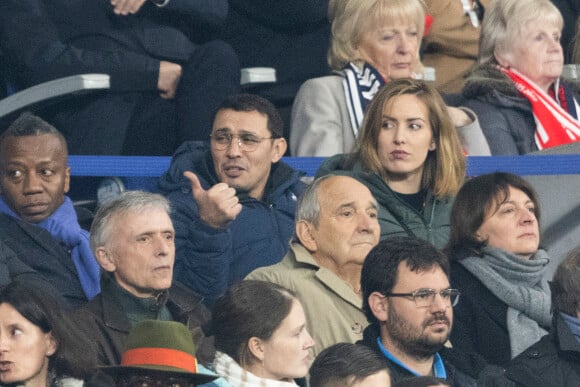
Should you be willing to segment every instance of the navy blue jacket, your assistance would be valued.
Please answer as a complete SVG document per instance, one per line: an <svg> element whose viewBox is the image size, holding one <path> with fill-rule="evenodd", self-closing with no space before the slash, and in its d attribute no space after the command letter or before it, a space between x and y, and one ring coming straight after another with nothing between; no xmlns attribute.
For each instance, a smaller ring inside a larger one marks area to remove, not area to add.
<svg viewBox="0 0 580 387"><path fill-rule="evenodd" d="M288 1L256 0L229 0L229 11L225 24L227 28L222 28L220 37L234 48L239 58L242 67L268 66L276 69L277 83L270 85L261 85L258 92L269 99L281 103L291 103L300 85L308 79L330 74L326 58L330 35L330 24L327 17L328 7L328 0L292 0Z"/></svg>
<svg viewBox="0 0 580 387"><path fill-rule="evenodd" d="M88 301L82 287L74 264L69 251L55 240L49 232L33 224L0 213L0 243L10 249L23 265L13 266L18 263L10 258L12 269L24 274L30 271L39 275L48 282L48 286L37 284L48 291L54 294L53 286L59 296L63 297L66 302L66 306L77 308L83 305ZM9 254L7 250L1 254ZM17 278L11 277L12 281ZM16 273L11 273L12 277Z"/></svg>
<svg viewBox="0 0 580 387"><path fill-rule="evenodd" d="M175 278L196 292L204 296L207 303L211 305L226 289L230 284L242 280L245 276L258 267L272 265L280 261L287 252L290 240L294 233L294 216L297 198L304 191L305 185L300 179L301 173L293 169L283 162L273 163L263 200L257 200L246 195L238 195L243 210L225 230L217 230L200 221L196 203L192 195L190 182L183 176L183 172L189 170L197 175L204 189L208 189L219 182L216 176L211 155L207 144L198 142L186 142L176 151L169 169L161 178L159 185L162 192L168 197L172 204L172 218L176 233L176 251Z"/></svg>
<svg viewBox="0 0 580 387"><path fill-rule="evenodd" d="M196 46L183 31L175 27L174 18L177 14L185 20L195 21L198 26L216 26L224 22L228 8L226 0L172 0L162 9L147 1L137 14L121 17L114 14L112 5L106 0L3 0L0 4L0 41L2 50L9 62L20 87L25 87L60 77L86 73L108 73L111 78L111 91L152 91L156 93L160 60L180 62L189 58Z"/></svg>

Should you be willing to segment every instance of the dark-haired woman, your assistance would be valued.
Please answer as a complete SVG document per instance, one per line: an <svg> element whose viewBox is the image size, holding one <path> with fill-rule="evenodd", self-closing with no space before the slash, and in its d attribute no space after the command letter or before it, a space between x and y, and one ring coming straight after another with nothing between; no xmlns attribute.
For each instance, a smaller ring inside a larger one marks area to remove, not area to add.
<svg viewBox="0 0 580 387"><path fill-rule="evenodd" d="M311 362L311 348L315 345L306 327L306 320L303 308L293 292L273 283L260 281L246 280L232 286L218 301L214 308L211 329L215 339L216 355L214 363L215 372L233 386L254 387L285 387L296 386L294 379L306 376Z"/></svg>
<svg viewBox="0 0 580 387"><path fill-rule="evenodd" d="M337 343L325 349L317 356L310 369L309 387L332 387L336 386L353 387L391 387L390 375L388 365L382 357L370 348L364 345L348 343Z"/></svg>
<svg viewBox="0 0 580 387"><path fill-rule="evenodd" d="M40 290L17 282L13 282L0 290L0 381L3 385L31 387L75 387L83 385L83 381L96 364L96 353L91 345L64 314L55 300Z"/></svg>
<svg viewBox="0 0 580 387"><path fill-rule="evenodd" d="M546 334L551 322L549 287L544 275L549 260L546 251L539 249L539 211L537 195L531 185L522 178L512 174L499 172L476 177L466 182L456 197L452 211L450 240L446 250L452 262L451 277L451 286L461 291L461 300L454 310L454 323L451 339L453 346L466 351L479 353L490 363L505 366L510 360Z"/></svg>

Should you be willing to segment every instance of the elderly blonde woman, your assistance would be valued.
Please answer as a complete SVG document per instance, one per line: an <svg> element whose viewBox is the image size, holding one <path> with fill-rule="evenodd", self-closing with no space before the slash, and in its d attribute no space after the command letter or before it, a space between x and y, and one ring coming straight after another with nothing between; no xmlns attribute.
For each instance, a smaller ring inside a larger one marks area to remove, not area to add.
<svg viewBox="0 0 580 387"><path fill-rule="evenodd" d="M297 94L292 111L290 138L291 153L296 156L328 156L353 150L366 107L381 86L393 79L422 77L422 67L419 60L419 50L424 29L425 7L421 0L331 0L329 4L329 17L332 22L332 35L328 58L333 75L312 79L304 83ZM454 125L467 133L480 133L475 115L455 108L450 108ZM465 146L470 154L487 154L486 143L483 151L476 148L486 140L481 136Z"/></svg>
<svg viewBox="0 0 580 387"><path fill-rule="evenodd" d="M479 66L469 79L462 93L468 100L463 103L475 111L493 154L523 154L580 140L580 124L577 120L578 97L569 85L560 80L563 66L563 52L560 42L563 20L557 8L548 0L502 0L493 2L487 10L483 21L479 52Z"/></svg>

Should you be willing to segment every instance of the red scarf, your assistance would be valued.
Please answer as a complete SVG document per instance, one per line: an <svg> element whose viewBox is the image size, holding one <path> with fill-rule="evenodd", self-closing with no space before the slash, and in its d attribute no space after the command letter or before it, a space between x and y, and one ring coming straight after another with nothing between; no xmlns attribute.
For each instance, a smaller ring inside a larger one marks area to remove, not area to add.
<svg viewBox="0 0 580 387"><path fill-rule="evenodd" d="M528 99L532 106L532 109L536 123L535 140L536 144L540 150L573 142L580 140L580 122L573 117L551 97L541 89L537 85L515 69L498 66L499 69L513 81L517 89L522 95ZM564 106L575 103L575 101L567 101L563 100Z"/></svg>

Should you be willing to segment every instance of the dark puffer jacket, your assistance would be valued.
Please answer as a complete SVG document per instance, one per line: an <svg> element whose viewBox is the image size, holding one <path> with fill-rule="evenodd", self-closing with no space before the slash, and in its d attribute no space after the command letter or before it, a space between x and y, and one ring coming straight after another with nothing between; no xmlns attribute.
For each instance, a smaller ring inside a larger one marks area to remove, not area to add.
<svg viewBox="0 0 580 387"><path fill-rule="evenodd" d="M469 78L463 90L461 105L470 108L477 114L481 127L488 142L492 155L511 155L524 154L538 150L534 137L536 126L530 102L518 92L513 82L497 68L495 64L490 63L482 65L475 70ZM576 88L570 84L563 82L567 101L580 100Z"/></svg>

